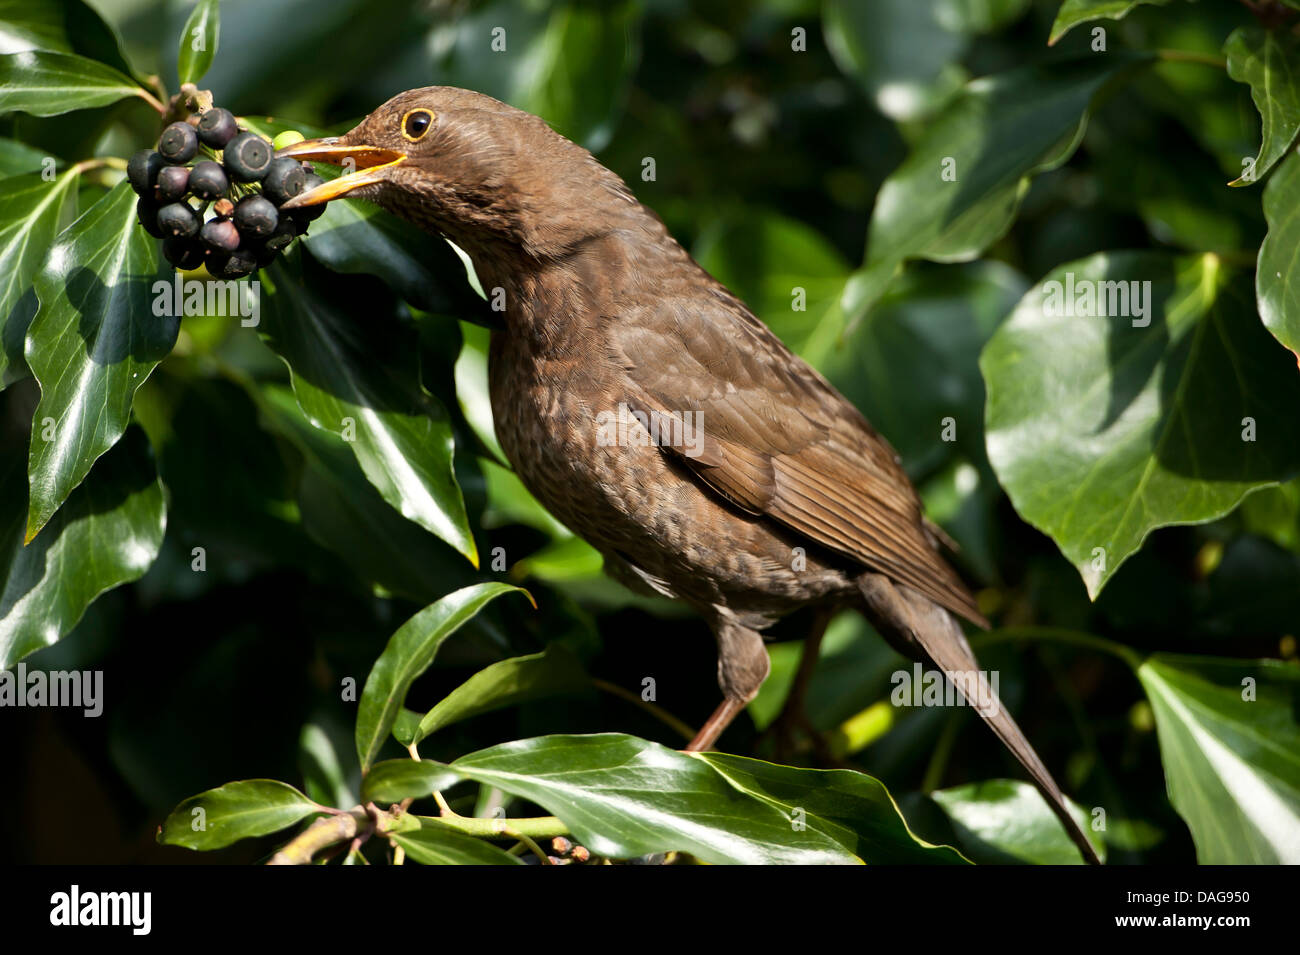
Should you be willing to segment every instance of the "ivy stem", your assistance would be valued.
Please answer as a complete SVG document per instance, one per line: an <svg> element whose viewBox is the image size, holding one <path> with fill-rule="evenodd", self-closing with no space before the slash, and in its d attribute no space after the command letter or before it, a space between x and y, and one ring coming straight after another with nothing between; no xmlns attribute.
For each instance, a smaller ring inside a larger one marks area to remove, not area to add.
<svg viewBox="0 0 1300 955"><path fill-rule="evenodd" d="M668 726L688 741L694 739L695 731L683 721L661 707L649 703L636 694L619 685L594 677L591 682L593 687L618 697L636 706Z"/></svg>
<svg viewBox="0 0 1300 955"><path fill-rule="evenodd" d="M1101 652L1119 658L1135 671L1142 665L1144 658L1139 652L1112 641L1085 633L1061 628L1030 626L1005 628L971 637L971 643L975 646L987 646L1001 642L1020 640L1038 640L1062 643Z"/></svg>
<svg viewBox="0 0 1300 955"><path fill-rule="evenodd" d="M1168 62L1176 62L1195 63L1226 70L1226 59L1210 54L1184 50L1172 49L1160 49L1155 52L1158 59Z"/></svg>
<svg viewBox="0 0 1300 955"><path fill-rule="evenodd" d="M135 94L149 104L151 108L158 112L160 116L165 116L168 111L167 107L147 90L142 87L135 89Z"/></svg>

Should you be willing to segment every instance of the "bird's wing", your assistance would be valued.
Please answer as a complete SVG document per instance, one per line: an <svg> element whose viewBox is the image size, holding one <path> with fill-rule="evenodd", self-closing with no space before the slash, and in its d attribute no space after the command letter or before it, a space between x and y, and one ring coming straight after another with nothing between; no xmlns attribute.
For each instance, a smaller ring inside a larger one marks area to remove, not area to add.
<svg viewBox="0 0 1300 955"><path fill-rule="evenodd" d="M613 359L623 367L631 384L625 399L630 409L678 427L678 440L664 440L670 429L660 427L660 446L693 470L710 488L741 509L773 519L814 541L916 590L966 618L986 626L969 591L937 551L934 538L926 528L919 501L894 452L862 415L814 370L787 349L743 304L719 285L702 297L697 286L693 294L660 296L652 307L633 308L610 319L606 327Z"/></svg>

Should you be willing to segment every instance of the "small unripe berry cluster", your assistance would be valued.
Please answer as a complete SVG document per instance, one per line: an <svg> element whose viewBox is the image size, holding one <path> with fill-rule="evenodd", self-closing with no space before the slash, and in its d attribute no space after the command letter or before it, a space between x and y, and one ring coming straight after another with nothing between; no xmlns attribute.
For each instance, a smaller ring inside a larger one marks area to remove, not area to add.
<svg viewBox="0 0 1300 955"><path fill-rule="evenodd" d="M175 122L164 128L156 150L140 150L128 163L127 177L139 197L136 216L149 235L162 239L163 256L177 269L192 270L203 264L214 278L239 278L267 265L325 211L324 204L288 211L279 208L290 199L322 183L309 164L289 158L275 158L272 143L252 132L240 130L231 111L216 106L201 113L196 122Z"/></svg>

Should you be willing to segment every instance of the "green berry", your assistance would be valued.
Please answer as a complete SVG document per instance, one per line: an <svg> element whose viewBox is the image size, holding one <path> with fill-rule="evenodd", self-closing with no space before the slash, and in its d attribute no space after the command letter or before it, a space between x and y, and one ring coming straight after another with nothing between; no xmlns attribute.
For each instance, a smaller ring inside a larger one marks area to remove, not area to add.
<svg viewBox="0 0 1300 955"><path fill-rule="evenodd" d="M296 143L304 141L305 137L299 132L295 130L285 130L274 137L272 144L273 148L278 151Z"/></svg>

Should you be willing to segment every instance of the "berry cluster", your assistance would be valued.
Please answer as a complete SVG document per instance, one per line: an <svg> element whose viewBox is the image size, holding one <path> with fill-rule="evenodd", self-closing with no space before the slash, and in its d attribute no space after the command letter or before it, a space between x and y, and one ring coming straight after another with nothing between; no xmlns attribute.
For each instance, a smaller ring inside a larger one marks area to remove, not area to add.
<svg viewBox="0 0 1300 955"><path fill-rule="evenodd" d="M175 122L164 128L156 150L141 150L128 163L127 177L139 197L136 216L149 235L162 239L163 256L178 269L191 270L204 264L212 277L239 278L267 265L298 236L305 234L309 223L324 212L324 205L283 212L279 207L293 197L323 182L308 164L289 158L275 158L272 144L254 133L240 130L231 111L215 107L204 111L195 122Z"/></svg>

